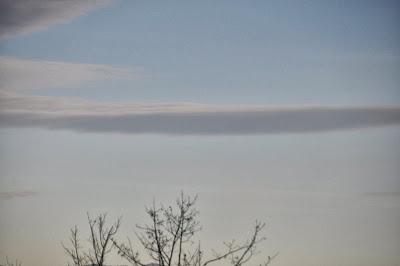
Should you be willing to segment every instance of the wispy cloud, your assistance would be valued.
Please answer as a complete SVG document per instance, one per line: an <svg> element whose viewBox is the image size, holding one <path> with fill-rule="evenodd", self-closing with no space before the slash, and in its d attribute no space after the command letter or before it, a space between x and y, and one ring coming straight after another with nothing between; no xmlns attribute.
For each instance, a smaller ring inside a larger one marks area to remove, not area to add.
<svg viewBox="0 0 400 266"><path fill-rule="evenodd" d="M388 191L386 192L372 192L364 193L364 196L368 197L381 198L399 198L400 196L400 191Z"/></svg>
<svg viewBox="0 0 400 266"><path fill-rule="evenodd" d="M15 198L28 197L33 196L37 194L35 191L27 190L24 190L20 191L14 191L4 192L0 192L0 200L6 200Z"/></svg>
<svg viewBox="0 0 400 266"><path fill-rule="evenodd" d="M400 125L400 106L392 106L358 107L310 106L271 107L253 106L219 106L185 103L156 103L152 104L134 103L109 103L50 97L25 96L2 93L0 97L0 126L7 127L35 127L51 129L63 129L84 132L114 132L132 134L146 133L161 134L194 135L229 135L262 134L299 133L354 129L393 125Z"/></svg>
<svg viewBox="0 0 400 266"><path fill-rule="evenodd" d="M45 29L54 24L65 23L77 17L85 14L96 8L104 6L112 2L112 0L37 0L33 1L21 0L2 0L0 3L0 39L8 38L13 36L32 32Z"/></svg>
<svg viewBox="0 0 400 266"><path fill-rule="evenodd" d="M135 79L141 75L139 69L116 67L107 65L93 64L70 63L66 62L21 59L12 57L0 56L0 89L10 91L27 91L35 89L51 89L75 87L90 82L99 81L107 79Z"/></svg>

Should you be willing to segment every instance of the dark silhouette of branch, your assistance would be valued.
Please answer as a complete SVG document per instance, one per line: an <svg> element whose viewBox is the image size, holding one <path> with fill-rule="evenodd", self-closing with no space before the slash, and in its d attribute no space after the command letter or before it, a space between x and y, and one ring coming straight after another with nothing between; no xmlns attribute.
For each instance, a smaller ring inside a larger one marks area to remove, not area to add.
<svg viewBox="0 0 400 266"><path fill-rule="evenodd" d="M234 266L241 266L248 263L258 252L256 248L259 243L265 240L265 237L260 237L260 233L265 226L265 223L256 222L253 233L247 242L239 244L233 241L224 244L226 250L220 253L215 252L213 257L203 262L203 252L200 245L194 246L193 237L201 228L197 218L199 212L194 206L198 196L192 198L182 192L176 201L175 206L164 207L163 205L157 207L154 201L151 207L146 208L146 212L151 220L148 224L136 226L139 232L136 232L139 246L160 266L205 266L226 259ZM135 266L144 266L149 265L141 261L139 249L133 247L129 238L127 244L120 242L113 238L112 241L117 250L119 255ZM273 257L269 256L260 266L267 266L277 255L276 253Z"/></svg>
<svg viewBox="0 0 400 266"><path fill-rule="evenodd" d="M99 266L103 266L105 261L105 256L111 251L113 247L111 239L117 232L120 226L121 217L109 228L105 228L106 218L107 214L102 214L98 215L95 219L92 219L88 212L88 221L90 228L90 239L92 251L87 254L87 256L91 263Z"/></svg>
<svg viewBox="0 0 400 266"><path fill-rule="evenodd" d="M212 263L225 259L229 258L232 265L236 266L240 266L245 264L250 261L253 256L257 254L256 248L258 244L266 239L265 237L259 237L259 234L265 226L265 223L256 222L254 227L254 231L252 236L249 240L242 244L238 244L234 241L229 242L224 244L227 249L222 253L215 253L213 258L207 261L201 265L205 266ZM269 256L267 260L262 264L267 266L270 262L276 255L272 257Z"/></svg>
<svg viewBox="0 0 400 266"><path fill-rule="evenodd" d="M6 257L6 260L5 264L0 264L0 266L22 266L22 263L17 259L16 258L15 262L10 261L8 258L9 257Z"/></svg>
<svg viewBox="0 0 400 266"><path fill-rule="evenodd" d="M75 226L75 227L71 229L70 230L71 235L69 240L70 240L71 247L70 248L66 246L62 243L60 244L63 246L64 250L72 260L73 261L73 265L80 266L86 265L87 263L85 255L81 253L81 247L79 241L80 243L78 236L78 229L76 225Z"/></svg>
<svg viewBox="0 0 400 266"><path fill-rule="evenodd" d="M62 245L67 255L71 258L73 265L78 266L83 266L89 264L99 266L104 266L107 254L109 254L114 246L112 243L112 238L116 235L120 227L121 217L110 227L106 227L106 220L107 214L100 214L94 218L90 217L89 212L87 215L90 232L89 242L91 247L86 251L82 251L78 235L78 229L76 225L71 231L70 242L71 247L67 247L62 242Z"/></svg>
<svg viewBox="0 0 400 266"><path fill-rule="evenodd" d="M156 207L154 200L151 207L145 208L151 222L149 224L136 226L139 231L136 235L141 246L147 252L149 256L161 266L169 266L174 265L183 266L183 261L185 260L184 247L191 239L194 234L200 230L198 221L194 218L198 215L198 211L194 207L197 197L192 198L181 193L180 197L177 199L175 208L171 206L165 207ZM114 244L117 248L120 255L126 259L134 265L146 265L139 261L139 253L134 251L129 240L129 245L118 242L114 240Z"/></svg>

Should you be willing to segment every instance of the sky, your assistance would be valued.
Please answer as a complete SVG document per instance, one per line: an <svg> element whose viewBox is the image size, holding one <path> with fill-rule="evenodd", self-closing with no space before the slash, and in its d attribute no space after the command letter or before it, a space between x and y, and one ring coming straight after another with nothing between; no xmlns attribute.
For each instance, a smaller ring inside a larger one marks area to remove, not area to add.
<svg viewBox="0 0 400 266"><path fill-rule="evenodd" d="M144 207L154 200L165 203L172 202L181 190L199 196L198 207L203 228L198 237L207 248L219 250L224 240L247 237L256 219L267 223L264 234L267 238L254 262L260 262L267 256L280 252L272 264L278 266L300 265L317 266L400 265L400 31L400 4L396 1L155 1L100 0L96 1L5 0L0 3L0 259L17 258L29 266L66 265L68 259L62 250L61 241L67 242L69 229L76 224L86 232L86 211L95 214L107 211L111 220L123 215L120 236L132 235L135 224L145 221ZM121 263L114 255L108 263Z"/></svg>

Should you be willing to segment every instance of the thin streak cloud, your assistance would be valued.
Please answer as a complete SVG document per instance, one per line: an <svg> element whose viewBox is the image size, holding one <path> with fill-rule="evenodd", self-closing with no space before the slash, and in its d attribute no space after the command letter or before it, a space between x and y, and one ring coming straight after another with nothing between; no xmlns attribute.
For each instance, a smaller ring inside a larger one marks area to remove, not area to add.
<svg viewBox="0 0 400 266"><path fill-rule="evenodd" d="M134 103L105 103L75 99L14 95L2 93L0 97L0 126L5 127L30 127L88 132L139 134L203 135L243 135L300 133L345 130L396 125L400 125L400 106L371 106L367 107L347 106L300 106L278 107L248 106L220 106L185 103L156 103L152 104Z"/></svg>
<svg viewBox="0 0 400 266"><path fill-rule="evenodd" d="M36 31L45 29L55 24L65 23L75 18L86 14L94 9L108 5L114 1L108 0L37 0L33 1L19 0L2 0L0 3L0 39L9 38L18 35L30 33Z"/></svg>
<svg viewBox="0 0 400 266"><path fill-rule="evenodd" d="M0 200L7 200L15 198L20 198L33 196L37 194L35 191L27 190L23 190L21 191L16 191L0 192Z"/></svg>
<svg viewBox="0 0 400 266"><path fill-rule="evenodd" d="M76 87L92 82L100 81L108 79L135 79L141 76L139 69L136 69L97 64L86 64L54 61L34 60L30 60L4 56L0 56L0 81L1 79L0 89L4 91L28 91L38 89L54 89Z"/></svg>
<svg viewBox="0 0 400 266"><path fill-rule="evenodd" d="M364 193L364 196L368 197L381 198L399 198L400 196L400 191L388 191L386 192L372 192Z"/></svg>

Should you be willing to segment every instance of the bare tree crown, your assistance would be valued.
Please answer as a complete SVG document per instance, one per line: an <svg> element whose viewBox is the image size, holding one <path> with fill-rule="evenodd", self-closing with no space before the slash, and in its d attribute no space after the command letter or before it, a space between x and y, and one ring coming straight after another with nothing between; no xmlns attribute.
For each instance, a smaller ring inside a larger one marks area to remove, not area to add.
<svg viewBox="0 0 400 266"><path fill-rule="evenodd" d="M88 249L84 249L80 241L78 227L73 227L70 231L69 246L61 244L74 266L105 266L106 256L115 248L118 254L134 266L207 266L223 260L234 266L241 266L247 264L258 252L257 245L266 239L259 234L264 228L266 223L256 222L250 237L247 241L239 243L235 241L225 242L223 248L220 252L213 251L212 257L206 258L199 242L195 242L193 238L201 229L198 219L199 212L195 207L197 196L191 197L182 192L173 206L156 205L154 199L152 205L146 208L146 213L149 219L148 223L141 225L136 225L136 236L137 240L135 248L129 237L125 243L120 241L115 237L121 225L121 218L117 219L110 227L106 225L107 214L101 214L93 218L87 213L87 217L90 231ZM260 266L267 266L277 255L268 256ZM145 253L151 262L143 262ZM18 264L7 264L7 266L22 266Z"/></svg>
<svg viewBox="0 0 400 266"><path fill-rule="evenodd" d="M112 238L115 236L119 229L121 221L121 217L113 224L109 227L106 226L107 213L101 214L92 219L88 212L87 217L90 231L89 242L89 250L83 251L78 234L78 228L76 226L70 230L70 246L62 245L66 253L71 259L74 266L82 266L89 265L104 266L105 264L107 254L111 252L113 248Z"/></svg>
<svg viewBox="0 0 400 266"><path fill-rule="evenodd" d="M161 266L204 266L212 264L222 260L227 260L231 265L238 266L242 266L248 262L258 253L256 248L259 243L265 240L265 237L260 237L260 233L266 225L256 221L251 238L243 243L237 243L234 241L224 243L224 250L221 252L215 252L211 258L206 259L200 244L194 245L193 236L202 229L197 218L199 213L195 207L197 196L193 197L187 196L182 192L176 201L174 206L156 206L155 202L149 207L146 208L146 212L149 218L149 223L142 225L137 225L138 232L135 233L142 251L146 252L154 262ZM113 244L118 249L118 254L135 266L145 266L150 264L143 263L140 250L134 247L129 237L127 243L123 243L113 238ZM262 265L267 266L275 256L268 256Z"/></svg>

